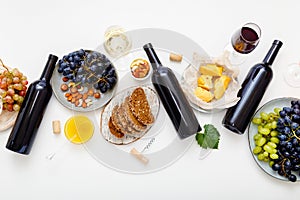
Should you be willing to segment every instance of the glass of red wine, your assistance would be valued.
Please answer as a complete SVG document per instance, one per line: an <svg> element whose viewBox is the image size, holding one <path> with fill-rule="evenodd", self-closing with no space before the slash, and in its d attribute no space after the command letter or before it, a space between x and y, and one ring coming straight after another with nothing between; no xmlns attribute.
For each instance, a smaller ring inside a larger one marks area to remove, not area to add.
<svg viewBox="0 0 300 200"><path fill-rule="evenodd" d="M232 35L231 40L231 45L226 46L226 49L229 53L228 58L232 65L239 65L246 61L246 54L248 54L254 50L258 44L261 36L261 31L260 27L256 24L251 22L245 24Z"/></svg>

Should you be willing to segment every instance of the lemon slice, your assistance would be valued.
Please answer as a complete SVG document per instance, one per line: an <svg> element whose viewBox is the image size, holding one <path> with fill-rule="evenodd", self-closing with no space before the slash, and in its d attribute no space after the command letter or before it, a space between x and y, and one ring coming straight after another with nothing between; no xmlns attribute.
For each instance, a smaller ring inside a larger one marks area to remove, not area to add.
<svg viewBox="0 0 300 200"><path fill-rule="evenodd" d="M64 127L64 130L66 138L71 142L77 144L81 144L86 142L93 136L94 130L94 126L90 119L88 117L81 115L77 115L68 119Z"/></svg>

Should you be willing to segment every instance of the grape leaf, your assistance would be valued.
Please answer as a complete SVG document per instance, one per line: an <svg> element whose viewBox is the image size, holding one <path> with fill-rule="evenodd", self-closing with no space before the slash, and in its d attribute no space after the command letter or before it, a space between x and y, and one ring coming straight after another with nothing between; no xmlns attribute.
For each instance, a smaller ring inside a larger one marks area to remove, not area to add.
<svg viewBox="0 0 300 200"><path fill-rule="evenodd" d="M196 139L198 143L201 147L205 149L209 148L214 149L218 149L219 139L220 141L220 135L218 131L214 126L210 124L206 124L205 126L204 124L204 133L199 132L199 133L196 134Z"/></svg>

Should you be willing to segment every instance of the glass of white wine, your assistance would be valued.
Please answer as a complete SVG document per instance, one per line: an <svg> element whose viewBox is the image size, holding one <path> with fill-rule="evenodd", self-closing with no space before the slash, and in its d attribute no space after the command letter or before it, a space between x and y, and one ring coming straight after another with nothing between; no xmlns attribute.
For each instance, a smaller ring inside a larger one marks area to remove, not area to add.
<svg viewBox="0 0 300 200"><path fill-rule="evenodd" d="M296 63L291 63L284 72L284 78L287 83L292 87L300 87L300 62Z"/></svg>
<svg viewBox="0 0 300 200"><path fill-rule="evenodd" d="M132 42L131 39L127 33L124 28L123 28L119 26L115 25L110 27L105 31L104 37L105 39L104 43L104 47L106 51L111 57L116 58L120 57L127 54L131 50L132 46ZM127 69L127 67L120 68L121 66L117 68L122 71Z"/></svg>

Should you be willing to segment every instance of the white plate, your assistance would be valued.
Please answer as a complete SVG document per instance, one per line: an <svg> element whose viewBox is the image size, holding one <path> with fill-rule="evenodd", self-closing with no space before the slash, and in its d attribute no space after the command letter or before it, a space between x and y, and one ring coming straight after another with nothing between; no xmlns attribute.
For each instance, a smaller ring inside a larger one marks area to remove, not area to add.
<svg viewBox="0 0 300 200"><path fill-rule="evenodd" d="M127 173L140 174L154 172L164 168L173 163L182 156L194 140L194 136L181 141L177 135L176 131L162 106L161 105L155 122L145 135L139 139L127 145L115 145L105 139L100 131L100 125L96 126L95 130L100 132L95 132L92 138L87 143L83 144L87 151L99 162L108 167L118 171ZM134 80L129 71L120 81L124 87L128 85L130 89L134 86L146 85L151 87L149 79L142 82ZM149 161L149 163L145 164L129 153L134 148L141 152ZM90 117L94 122L94 124L100 124L100 117L101 113L97 111L94 111L94 116ZM121 87L117 89L117 95L125 89Z"/></svg>
<svg viewBox="0 0 300 200"><path fill-rule="evenodd" d="M145 130L140 132L136 134L125 134L124 137L120 138L115 137L110 131L109 126L109 122L111 115L112 117L112 112L115 106L119 106L125 101L126 97L130 96L133 91L137 88L139 88L139 87L143 89L146 95L150 108L156 122L159 113L160 107L160 102L158 98L157 94L154 89L146 85L147 86L137 86L131 87L122 91L119 93L106 105L101 114L100 123L100 131L105 139L110 142L114 144L128 144L137 140L142 137L151 129L152 125L147 126Z"/></svg>
<svg viewBox="0 0 300 200"><path fill-rule="evenodd" d="M248 135L249 145L251 153L252 154L254 159L260 168L265 172L271 176L281 180L287 181L287 178L280 175L270 167L268 162L266 162L258 160L257 156L253 154L253 150L255 147L255 145L253 137L257 132L257 125L256 125L251 122L250 123L248 127ZM266 103L261 107L257 110L253 117L259 117L261 112L265 112L267 113L274 112L274 108L278 108L289 107L291 106L291 101L294 100L298 100L300 99L289 97L285 97L287 98L280 98L274 99ZM298 173L293 173L297 176L297 177L298 182L300 178Z"/></svg>
<svg viewBox="0 0 300 200"><path fill-rule="evenodd" d="M81 107L77 107L72 103L67 100L65 96L65 92L62 92L61 88L61 84L65 83L62 80L63 75L58 72L58 63L55 68L51 79L51 83L54 94L59 102L65 107L74 111L83 112L87 112L95 110L100 108L107 104L110 101L114 94L117 87L118 81L117 79L117 82L113 89L109 90L105 93L101 93L101 98L97 99L96 100L93 96L91 99L92 99L92 105L85 108ZM84 90L87 90L86 86ZM90 50L86 50L84 51L88 51Z"/></svg>
<svg viewBox="0 0 300 200"><path fill-rule="evenodd" d="M169 166L179 159L188 149L195 140L194 136L181 140L178 136L174 127L163 106L160 107L157 119L149 131L140 139L127 145L115 145L105 140L100 132L96 132L91 139L83 145L89 153L100 163L108 167L121 172L137 174L141 174L154 172ZM111 60L117 70L120 78L116 93L133 86L151 85L150 78L140 81L133 79L130 70L130 65L133 60L137 58L143 58L148 60L147 56L142 48L144 44L151 42L155 48L155 50L163 65L171 68L180 82L180 76L191 61L195 52L206 57L206 52L196 43L183 35L172 31L161 29L140 29L127 32L132 41L132 50L125 55ZM133 147L145 155L149 161L146 165L129 153ZM183 58L182 62L173 62L168 59L171 52L174 53L182 54ZM94 110L94 116L91 116L95 124L100 124L100 112ZM106 51L101 44L96 50L100 52ZM98 126L99 131L101 126ZM97 131L97 126L95 129Z"/></svg>

